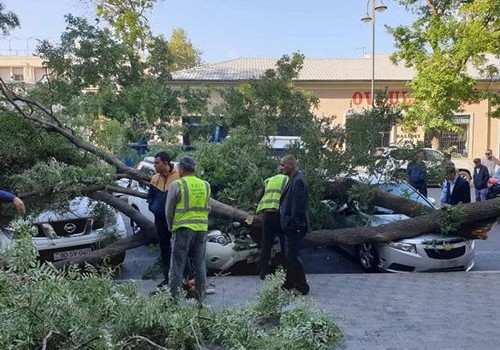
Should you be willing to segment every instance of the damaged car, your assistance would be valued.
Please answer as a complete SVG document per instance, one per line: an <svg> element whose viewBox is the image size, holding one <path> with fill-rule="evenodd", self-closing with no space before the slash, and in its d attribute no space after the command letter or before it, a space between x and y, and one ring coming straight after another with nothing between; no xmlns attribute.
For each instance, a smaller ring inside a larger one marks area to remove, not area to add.
<svg viewBox="0 0 500 350"><path fill-rule="evenodd" d="M34 216L29 216L25 219L35 226L36 231L32 240L42 262L54 262L77 256L85 255L90 252L104 247L109 244L127 236L126 228L122 216L115 210L104 203L92 200L87 197L78 197L71 200L64 209L46 210ZM0 246L8 247L15 243L15 234L8 226L0 230ZM119 264L123 262L126 252L112 260L111 264Z"/></svg>
<svg viewBox="0 0 500 350"><path fill-rule="evenodd" d="M436 232L415 237L403 239L386 243L372 242L349 246L345 245L339 247L351 254L365 272L385 271L392 272L422 272L445 271L470 271L474 265L474 252L475 244L472 240L450 234ZM336 228L367 226L377 226L407 219L406 215L395 213L390 209L377 206L366 208L359 208L354 205L346 205L334 212L332 226ZM409 184L405 182L390 182L384 183L372 178L370 182L380 190L415 201L423 205L436 209L431 200L423 196Z"/></svg>

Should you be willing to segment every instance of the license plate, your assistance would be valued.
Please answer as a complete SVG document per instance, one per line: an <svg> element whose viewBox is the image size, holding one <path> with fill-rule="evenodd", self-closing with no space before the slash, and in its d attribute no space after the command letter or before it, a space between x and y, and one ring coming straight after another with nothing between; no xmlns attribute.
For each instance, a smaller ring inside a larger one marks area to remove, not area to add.
<svg viewBox="0 0 500 350"><path fill-rule="evenodd" d="M73 257L84 255L91 252L92 250L89 246L88 248L84 248L73 250L66 251L56 252L53 254L54 260L61 260Z"/></svg>

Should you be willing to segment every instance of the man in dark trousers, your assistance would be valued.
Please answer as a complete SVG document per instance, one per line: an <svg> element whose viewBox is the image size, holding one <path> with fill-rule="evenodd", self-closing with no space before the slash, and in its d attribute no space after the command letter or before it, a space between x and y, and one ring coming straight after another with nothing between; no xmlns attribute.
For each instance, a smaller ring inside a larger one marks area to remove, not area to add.
<svg viewBox="0 0 500 350"><path fill-rule="evenodd" d="M265 191L260 201L256 211L258 213L262 213L262 229L261 246L259 260L260 279L264 279L267 274L273 273L270 263L272 246L276 237L280 239L281 254L284 254L284 239L280 224L280 218L279 211L280 199L283 192L288 181L288 177L282 174L278 174L265 180Z"/></svg>
<svg viewBox="0 0 500 350"><path fill-rule="evenodd" d="M470 192L470 186L468 181L461 177L457 175L456 168L452 167L445 168L445 180L442 185L441 202L441 206L448 205L456 205L459 203L471 203Z"/></svg>
<svg viewBox="0 0 500 350"><path fill-rule="evenodd" d="M160 288L168 283L168 278L171 256L171 233L168 228L165 213L165 204L169 188L172 182L179 179L179 175L170 162L170 156L165 152L160 152L155 155L154 161L154 165L157 172L152 178L148 192L148 200L149 210L154 214L156 231L160 248L160 254L164 280L156 287Z"/></svg>
<svg viewBox="0 0 500 350"><path fill-rule="evenodd" d="M285 242L286 276L282 289L296 290L303 295L309 294L310 287L307 282L302 262L300 255L301 243L304 237L309 230L309 226L308 209L309 205L308 194L308 187L302 173L298 170L297 159L292 155L286 155L281 159L280 168L281 173L288 176L289 181L283 192L280 201L280 220L281 228L284 234Z"/></svg>
<svg viewBox="0 0 500 350"><path fill-rule="evenodd" d="M475 192L476 202L486 201L487 186L490 174L487 167L481 164L481 158L476 158L473 160L474 164L473 179L473 183L475 188Z"/></svg>

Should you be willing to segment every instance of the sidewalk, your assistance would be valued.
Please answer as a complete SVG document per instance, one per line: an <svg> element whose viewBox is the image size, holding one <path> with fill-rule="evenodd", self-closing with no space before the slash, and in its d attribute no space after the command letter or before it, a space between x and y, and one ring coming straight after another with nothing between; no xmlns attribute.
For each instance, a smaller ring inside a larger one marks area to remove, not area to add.
<svg viewBox="0 0 500 350"><path fill-rule="evenodd" d="M448 272L443 273L393 274L388 273L370 274L324 274L308 275L311 291L307 298L333 318L343 331L344 339L341 349L348 350L459 350L464 349L487 350L500 349L500 272ZM207 279L216 285L216 293L207 296L208 303L215 308L230 306L238 307L244 303L255 301L257 288L262 282L258 276L228 276ZM156 281L141 281L145 293L153 291Z"/></svg>

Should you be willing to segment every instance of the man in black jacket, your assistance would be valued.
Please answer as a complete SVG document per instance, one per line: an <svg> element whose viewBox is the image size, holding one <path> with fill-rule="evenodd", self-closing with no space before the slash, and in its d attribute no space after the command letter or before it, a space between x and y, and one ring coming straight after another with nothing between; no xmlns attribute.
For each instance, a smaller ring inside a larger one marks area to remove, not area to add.
<svg viewBox="0 0 500 350"><path fill-rule="evenodd" d="M487 186L490 174L487 167L481 164L481 158L476 158L473 160L474 164L473 179L473 183L475 188L475 192L476 202L480 202L486 200Z"/></svg>
<svg viewBox="0 0 500 350"><path fill-rule="evenodd" d="M156 231L157 231L158 241L160 248L160 254L164 280L156 287L161 288L168 283L168 275L170 267L171 253L171 233L168 229L165 211L165 204L170 184L179 178L179 174L170 161L170 156L165 152L160 152L155 155L154 161L154 165L157 172L152 178L150 184L148 192L148 206L150 211L154 214Z"/></svg>
<svg viewBox="0 0 500 350"><path fill-rule="evenodd" d="M445 180L442 186L441 201L441 205L456 205L459 203L471 203L470 192L470 186L468 181L461 177L457 175L456 168L452 167L445 168Z"/></svg>
<svg viewBox="0 0 500 350"><path fill-rule="evenodd" d="M286 276L283 288L289 290L295 289L303 295L308 294L310 288L307 282L302 262L300 255L301 243L304 237L309 230L308 205L309 207L308 192L308 188L303 175L298 169L296 158L292 155L286 155L281 159L280 168L281 173L289 177L289 181L282 194L280 201L280 223L285 239Z"/></svg>

